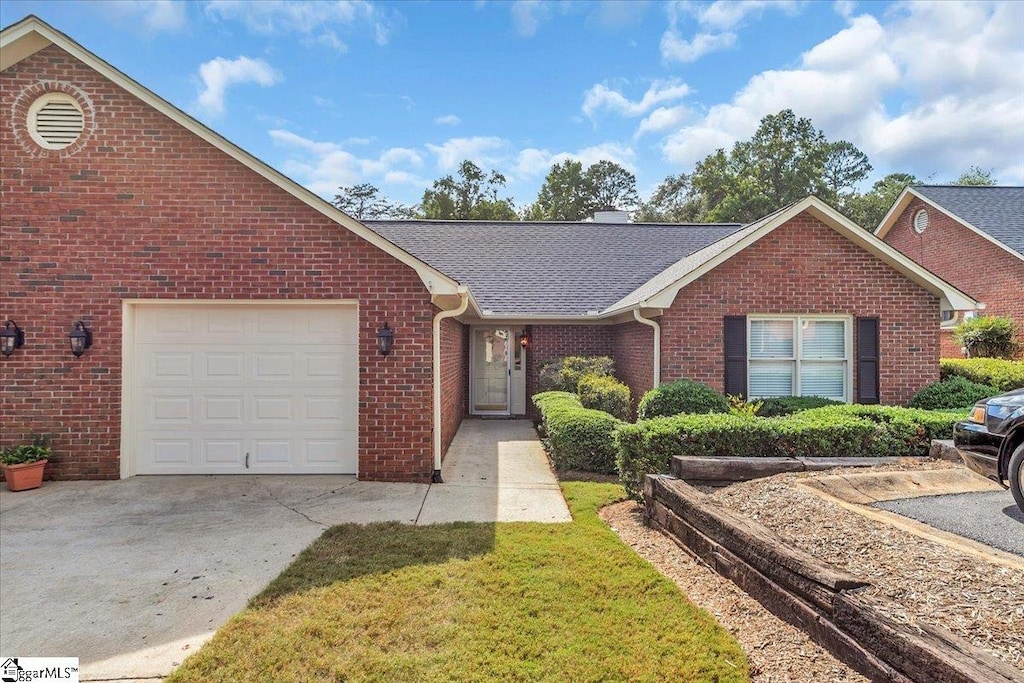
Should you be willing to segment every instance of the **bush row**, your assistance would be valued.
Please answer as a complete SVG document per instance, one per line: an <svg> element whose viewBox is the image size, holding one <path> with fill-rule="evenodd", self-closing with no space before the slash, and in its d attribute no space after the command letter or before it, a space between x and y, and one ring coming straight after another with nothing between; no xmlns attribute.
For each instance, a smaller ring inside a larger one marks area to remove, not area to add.
<svg viewBox="0 0 1024 683"><path fill-rule="evenodd" d="M614 431L624 423L607 412L584 407L577 395L566 392L550 391L534 395L533 401L540 411L542 418L541 424L546 448L557 471L578 470L608 474L615 474L617 451L614 439Z"/></svg>
<svg viewBox="0 0 1024 683"><path fill-rule="evenodd" d="M941 359L940 364L940 376L943 380L955 377L962 377L972 382L994 387L1004 392L1019 388L1024 388L1024 361L1017 361L987 358L971 358L969 359Z"/></svg>
<svg viewBox="0 0 1024 683"><path fill-rule="evenodd" d="M925 387L912 397L908 405L913 408L928 409L949 409L968 408L981 399L1001 393L998 389L993 386L973 382L961 376L953 376Z"/></svg>
<svg viewBox="0 0 1024 683"><path fill-rule="evenodd" d="M621 425L615 432L620 477L629 494L634 497L640 496L644 475L668 472L672 456L837 457L871 457L925 455L931 438L948 436L957 417L953 415L881 406L843 405L812 409L784 417L767 418L720 414L685 414Z"/></svg>

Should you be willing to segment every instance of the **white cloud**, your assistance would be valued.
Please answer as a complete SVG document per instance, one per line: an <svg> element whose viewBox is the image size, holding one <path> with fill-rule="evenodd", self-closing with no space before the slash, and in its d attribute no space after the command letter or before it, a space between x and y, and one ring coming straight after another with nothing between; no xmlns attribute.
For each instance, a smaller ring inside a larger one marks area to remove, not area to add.
<svg viewBox="0 0 1024 683"><path fill-rule="evenodd" d="M281 81L283 77L263 60L241 56L233 60L218 57L199 66L199 77L202 82L203 87L198 97L197 106L206 113L213 115L225 112L225 93L230 86L238 84L255 83L263 87L269 87Z"/></svg>
<svg viewBox="0 0 1024 683"><path fill-rule="evenodd" d="M461 118L454 114L448 114L439 116L434 119L434 125L441 125L456 126L461 124L462 122Z"/></svg>
<svg viewBox="0 0 1024 683"><path fill-rule="evenodd" d="M585 115L591 118L599 111L605 109L626 116L634 117L642 115L658 104L675 101L684 97L690 92L690 88L685 84L677 80L653 81L640 100L635 101L629 100L626 96L604 84L597 84L591 87L585 94L582 110Z"/></svg>
<svg viewBox="0 0 1024 683"><path fill-rule="evenodd" d="M530 37L536 34L540 23L549 16L549 8L546 0L514 0L511 4L510 10L516 32L520 37Z"/></svg>
<svg viewBox="0 0 1024 683"><path fill-rule="evenodd" d="M768 9L782 10L788 14L795 14L799 9L799 4L794 0L718 0L709 4L700 4L685 2L674 2L667 6L669 24L660 41L660 50L663 61L688 63L696 61L707 54L727 49L735 45L737 38L736 30L742 25L747 17L754 15L758 16ZM683 38L680 28L683 17L696 19L699 29L690 39Z"/></svg>
<svg viewBox="0 0 1024 683"><path fill-rule="evenodd" d="M672 107L659 107L642 120L635 134L634 139L648 133L657 133L676 128L690 116L690 109L683 105Z"/></svg>
<svg viewBox="0 0 1024 683"><path fill-rule="evenodd" d="M214 18L227 21L239 21L254 32L266 35L292 33L313 37L315 42L326 45L332 49L340 51L339 46L346 46L331 27L349 29L365 27L371 31L377 44L382 45L387 44L395 22L395 16L364 0L262 0L258 2L248 2L241 0L210 0L206 5L206 13Z"/></svg>
<svg viewBox="0 0 1024 683"><path fill-rule="evenodd" d="M1020 182L1024 141L1023 81L1020 70L1006 66L1024 63L1024 44L1018 31L1008 27L1024 25L1024 3L901 3L878 18L865 13L848 19L848 26L804 53L794 69L764 71L754 76L727 101L710 105L699 119L683 121L661 142L664 158L686 169L720 146L728 149L736 140L750 138L762 117L790 107L799 116L808 117L832 139L845 138L866 152L876 168L912 172L942 180L952 178L972 164L994 169L1001 182Z"/></svg>
<svg viewBox="0 0 1024 683"><path fill-rule="evenodd" d="M342 143L312 140L289 131L274 129L267 133L278 146L288 149L289 156L282 164L282 170L295 177L313 192L325 197L333 197L339 186L369 182L397 184L410 184L423 186L427 183L415 173L415 169L422 167L424 159L418 150L398 147L383 150L377 157L360 157L345 149Z"/></svg>
<svg viewBox="0 0 1024 683"><path fill-rule="evenodd" d="M606 142L600 144L584 148L574 152L565 152L553 153L546 149L528 148L521 150L517 155L512 171L519 177L537 177L545 175L554 164L569 160L579 161L585 168L601 160L608 160L616 163L631 171L635 171L635 153L633 149L615 142Z"/></svg>
<svg viewBox="0 0 1024 683"><path fill-rule="evenodd" d="M177 2L170 0L105 0L96 4L104 11L120 22L129 23L142 28L145 33L175 32L180 30L188 23L187 10L187 3Z"/></svg>
<svg viewBox="0 0 1024 683"><path fill-rule="evenodd" d="M490 167L500 164L507 156L511 143L506 139L494 136L480 136L467 138L452 138L440 145L426 144L427 149L437 157L437 168L446 171L454 170L463 161L468 159L479 165Z"/></svg>

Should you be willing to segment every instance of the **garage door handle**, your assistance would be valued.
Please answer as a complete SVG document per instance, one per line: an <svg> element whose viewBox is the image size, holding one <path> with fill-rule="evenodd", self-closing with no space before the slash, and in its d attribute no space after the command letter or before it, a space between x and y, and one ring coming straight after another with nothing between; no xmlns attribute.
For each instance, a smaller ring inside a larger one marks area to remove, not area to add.
<svg viewBox="0 0 1024 683"><path fill-rule="evenodd" d="M246 452L245 457L245 468L248 469L249 467L249 462L250 456L249 452Z"/></svg>

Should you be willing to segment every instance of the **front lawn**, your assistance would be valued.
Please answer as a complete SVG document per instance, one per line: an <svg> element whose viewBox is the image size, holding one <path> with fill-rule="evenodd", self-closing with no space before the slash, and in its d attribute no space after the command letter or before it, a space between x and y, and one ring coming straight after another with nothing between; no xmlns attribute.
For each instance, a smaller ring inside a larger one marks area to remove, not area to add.
<svg viewBox="0 0 1024 683"><path fill-rule="evenodd" d="M219 630L213 639L172 674L168 681L453 681L660 681L727 682L748 680L746 658L737 643L712 618L689 603L675 585L642 560L597 517L597 509L624 497L619 485L571 482L562 485L575 521L568 524L509 523L493 524L461 523L416 527L392 523L333 526L240 613Z"/></svg>

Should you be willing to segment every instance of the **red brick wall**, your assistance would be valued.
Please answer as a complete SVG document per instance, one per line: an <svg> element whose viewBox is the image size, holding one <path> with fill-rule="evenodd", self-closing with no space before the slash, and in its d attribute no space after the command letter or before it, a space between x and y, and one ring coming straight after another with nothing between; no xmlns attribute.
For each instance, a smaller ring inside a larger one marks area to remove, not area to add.
<svg viewBox="0 0 1024 683"><path fill-rule="evenodd" d="M653 370L654 366L653 351L654 330L650 326L637 322L630 322L613 327L612 347L618 378L630 387L634 408L649 389L653 388Z"/></svg>
<svg viewBox="0 0 1024 683"><path fill-rule="evenodd" d="M451 317L441 320L441 357L442 453L446 453L467 410L468 366L468 328Z"/></svg>
<svg viewBox="0 0 1024 683"><path fill-rule="evenodd" d="M1013 256L939 210L915 198L900 215L885 237L885 241L917 262L976 299L986 304L985 314L1010 316L1019 324L1018 340L1024 344L1024 296L1018 294L1024 290L1024 261ZM952 342L951 335L943 332L942 357L961 357L960 347ZM913 217L922 207L928 211L929 225L921 235L912 228Z"/></svg>
<svg viewBox="0 0 1024 683"><path fill-rule="evenodd" d="M57 460L49 469L56 478L116 478L119 474L122 299L358 299L360 316L359 471L362 479L428 481L431 471L431 323L434 310L426 290L414 271L342 228L155 111L52 45L0 74L0 150L3 161L0 230L0 319L14 318L27 332L26 346L0 362L0 382L4 397L0 418L0 446L16 443L35 433L51 433ZM84 97L90 133L69 149L55 152L39 149L28 139L24 118L34 96L56 81ZM83 319L95 333L94 347L78 360L68 352L66 336L72 321ZM385 358L376 353L375 331L386 318L396 330L395 350Z"/></svg>
<svg viewBox="0 0 1024 683"><path fill-rule="evenodd" d="M527 404L527 414L531 417L536 417L537 413L531 398L537 391L537 379L540 366L544 361L570 355L613 356L612 330L609 326L586 325L533 325L528 327L531 341L527 356L527 374L526 378Z"/></svg>
<svg viewBox="0 0 1024 683"><path fill-rule="evenodd" d="M730 315L769 314L839 314L880 317L880 385L883 404L904 404L921 386L938 380L938 299L806 213L798 216L680 291L673 306L662 316L662 382L668 382L685 376L724 390L723 317Z"/></svg>

